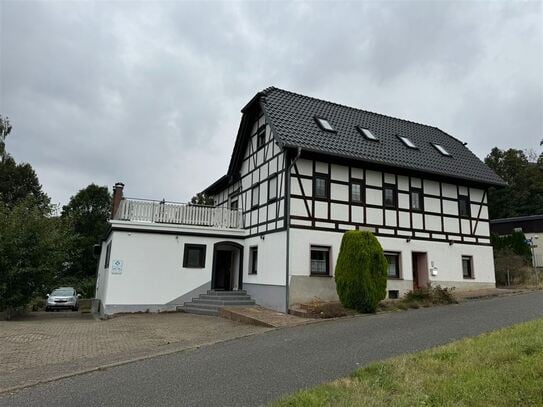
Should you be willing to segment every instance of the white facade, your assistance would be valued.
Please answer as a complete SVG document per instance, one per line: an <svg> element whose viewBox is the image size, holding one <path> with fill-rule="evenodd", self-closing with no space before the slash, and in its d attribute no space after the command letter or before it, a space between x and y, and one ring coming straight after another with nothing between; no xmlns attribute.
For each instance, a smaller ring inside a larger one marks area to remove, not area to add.
<svg viewBox="0 0 543 407"><path fill-rule="evenodd" d="M101 300L103 313L139 311L157 311L171 309L217 285L215 269L221 261L216 252L232 243L240 246L232 261L231 289L244 288L260 305L283 311L290 305L318 298L322 300L337 300L334 279L334 269L344 231L355 229L369 230L375 234L386 252L394 253L399 258L399 276L388 281L389 294L399 295L425 283L465 289L495 287L492 249L490 245L487 196L484 187L455 183L451 180L358 164L346 164L338 160L285 150L276 143L270 126L266 123L264 115L258 114L248 129L237 175L213 196L218 207L241 208L244 229L231 229L123 221L112 221L112 231L102 245L96 296ZM329 271L326 277L311 275L311 246L329 249ZM186 244L206 246L205 266L200 268L183 267ZM315 179L320 177L326 184L326 196L315 196ZM462 257L471 259L471 275L467 279L463 274ZM384 189L391 189L394 197L393 205L386 206ZM423 207L413 208L411 193L416 190ZM360 185L361 201L353 198L352 184ZM122 270L113 272L112 263L121 260ZM461 200L467 207L467 213L459 214ZM105 268L108 244L110 244L109 267ZM257 262L251 262L256 248Z"/></svg>

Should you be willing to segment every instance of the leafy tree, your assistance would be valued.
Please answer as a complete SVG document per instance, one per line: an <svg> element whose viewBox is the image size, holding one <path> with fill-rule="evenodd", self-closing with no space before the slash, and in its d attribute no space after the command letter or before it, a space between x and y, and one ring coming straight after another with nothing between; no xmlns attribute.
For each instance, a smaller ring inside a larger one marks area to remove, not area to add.
<svg viewBox="0 0 543 407"><path fill-rule="evenodd" d="M64 281L68 281L75 285L79 283L83 284L79 280L87 278L94 279L96 274L97 259L93 256L93 246L101 240L107 231L108 225L107 221L111 212L112 198L107 187L91 184L71 197L69 203L63 207L61 217L63 221L74 236L73 245L70 251L70 261L63 277ZM83 293L88 295L93 293Z"/></svg>
<svg viewBox="0 0 543 407"><path fill-rule="evenodd" d="M2 163L7 155L5 144L5 141L7 137L10 133L12 129L10 122L8 117L2 117L2 115L0 115L0 159Z"/></svg>
<svg viewBox="0 0 543 407"><path fill-rule="evenodd" d="M362 312L372 313L376 311L378 303L386 297L387 272L387 262L381 245L370 231L347 231L343 236L335 272L336 289L341 302L345 307L355 309Z"/></svg>
<svg viewBox="0 0 543 407"><path fill-rule="evenodd" d="M514 149L502 150L495 147L485 159L485 163L509 184L504 188L490 188L488 200L489 204L489 214L491 219L502 218L517 216L539 214L543 214L543 160L541 155L538 162L531 162L523 151Z"/></svg>
<svg viewBox="0 0 543 407"><path fill-rule="evenodd" d="M66 248L70 240L69 234L56 219L49 216L45 216L39 202L30 196L10 207L4 203L0 203L0 310L11 309L26 305L36 295L44 295L54 283L56 275L61 271L66 260Z"/></svg>
<svg viewBox="0 0 543 407"><path fill-rule="evenodd" d="M191 198L191 202L189 203L196 205L201 205L212 206L215 204L213 198L206 195L202 193L197 193L196 195Z"/></svg>
<svg viewBox="0 0 543 407"><path fill-rule="evenodd" d="M0 162L0 200L10 208L12 208L22 201L29 197L32 197L38 208L45 213L49 210L50 199L44 191L33 168L28 163L17 164L13 158L8 155L4 161Z"/></svg>

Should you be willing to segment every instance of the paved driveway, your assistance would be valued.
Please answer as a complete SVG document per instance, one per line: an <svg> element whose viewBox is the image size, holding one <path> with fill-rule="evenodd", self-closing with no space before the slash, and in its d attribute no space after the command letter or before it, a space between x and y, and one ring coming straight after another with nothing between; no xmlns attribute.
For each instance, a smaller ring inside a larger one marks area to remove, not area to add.
<svg viewBox="0 0 543 407"><path fill-rule="evenodd" d="M260 332L266 331L266 328L247 325L219 318L180 313L142 314L125 315L103 321L94 319L92 315L69 312L35 313L14 321L0 321L0 391L16 386L26 385L68 374L88 370L101 366L144 357L171 352Z"/></svg>
<svg viewBox="0 0 543 407"><path fill-rule="evenodd" d="M189 406L257 406L296 390L347 375L357 368L370 362L399 354L423 349L528 320L543 318L543 292L468 302L457 305L336 320L267 332L263 334L220 343L193 351L171 354L28 388L13 394L0 396L0 405L19 406Z"/></svg>

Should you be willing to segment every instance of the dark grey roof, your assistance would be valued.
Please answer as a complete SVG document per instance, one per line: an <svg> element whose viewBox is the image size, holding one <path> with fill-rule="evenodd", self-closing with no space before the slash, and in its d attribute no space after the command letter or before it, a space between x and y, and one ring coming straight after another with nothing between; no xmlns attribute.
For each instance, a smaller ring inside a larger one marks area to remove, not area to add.
<svg viewBox="0 0 543 407"><path fill-rule="evenodd" d="M306 151L342 157L360 161L424 172L491 185L505 185L504 181L499 177L477 157L460 141L437 128L362 110L353 108L271 87L259 93L261 105L265 112L279 144L286 147L301 148ZM337 132L328 132L320 128L313 117L326 118ZM380 141L368 141L356 130L356 126L369 129ZM419 149L413 149L406 147L397 135L409 137ZM452 157L442 156L431 143L442 145L450 153ZM257 100L256 96L252 102Z"/></svg>

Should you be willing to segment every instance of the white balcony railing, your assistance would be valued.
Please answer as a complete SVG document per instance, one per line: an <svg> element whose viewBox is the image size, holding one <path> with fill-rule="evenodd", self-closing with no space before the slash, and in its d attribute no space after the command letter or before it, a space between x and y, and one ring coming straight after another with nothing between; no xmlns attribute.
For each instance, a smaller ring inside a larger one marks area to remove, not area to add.
<svg viewBox="0 0 543 407"><path fill-rule="evenodd" d="M123 199L114 217L115 220L156 223L162 223L201 226L223 228L243 228L243 220L241 210L233 210L226 207L219 207L198 205L134 199Z"/></svg>

